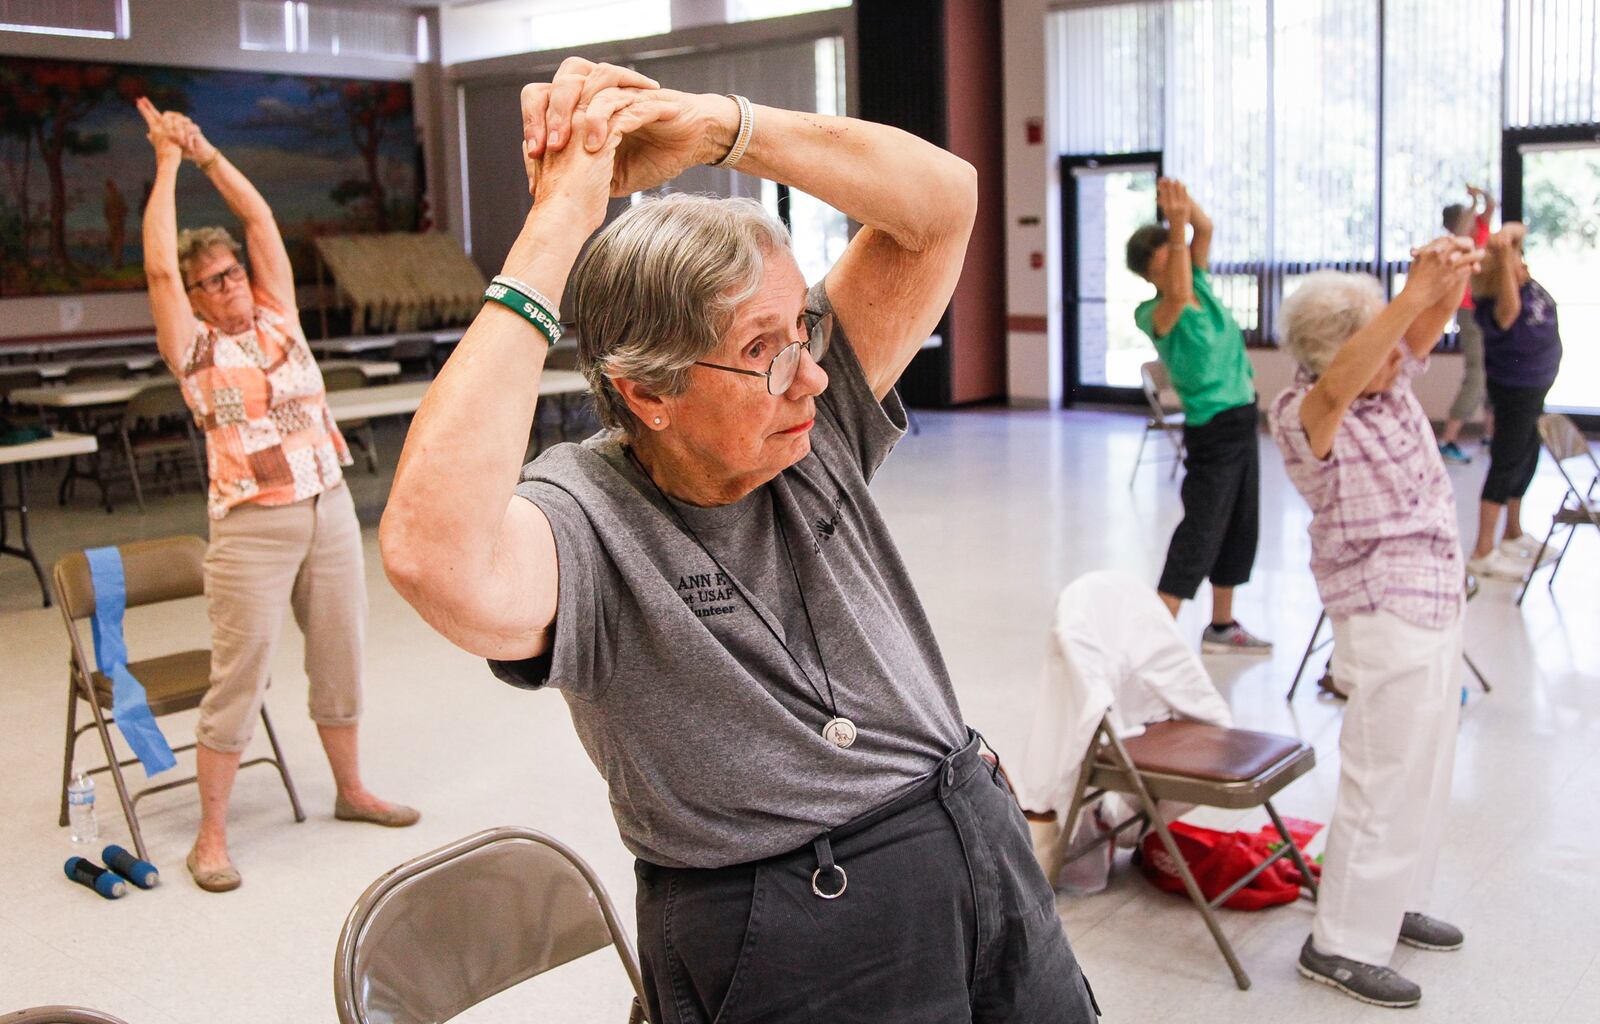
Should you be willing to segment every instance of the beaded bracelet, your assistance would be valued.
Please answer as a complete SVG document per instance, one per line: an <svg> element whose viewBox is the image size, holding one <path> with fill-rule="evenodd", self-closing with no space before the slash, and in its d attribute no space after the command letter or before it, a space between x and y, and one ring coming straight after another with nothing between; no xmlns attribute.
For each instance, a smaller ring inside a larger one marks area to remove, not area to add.
<svg viewBox="0 0 1600 1024"><path fill-rule="evenodd" d="M492 278L492 283L499 284L519 293L543 307L551 318L559 322L560 316L557 304L537 289L517 278L504 274L500 274Z"/></svg>
<svg viewBox="0 0 1600 1024"><path fill-rule="evenodd" d="M501 283L491 283L485 290L484 299L501 304L524 318L545 337L550 345L555 345L563 334L558 320L543 306L531 298Z"/></svg>
<svg viewBox="0 0 1600 1024"><path fill-rule="evenodd" d="M734 142L727 154L719 161L710 166L721 168L733 168L744 155L748 147L753 131L753 117L750 103L744 96L733 94L727 95L737 103L740 117L739 129Z"/></svg>

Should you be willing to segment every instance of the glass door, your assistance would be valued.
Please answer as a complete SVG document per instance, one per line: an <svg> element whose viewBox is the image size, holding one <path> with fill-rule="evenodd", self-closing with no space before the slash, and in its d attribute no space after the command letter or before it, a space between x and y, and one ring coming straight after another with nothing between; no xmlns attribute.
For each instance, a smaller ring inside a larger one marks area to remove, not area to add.
<svg viewBox="0 0 1600 1024"><path fill-rule="evenodd" d="M1600 416L1600 346L1594 342L1600 335L1600 248L1600 136L1591 130L1570 141L1529 142L1516 146L1521 218L1529 227L1524 249L1529 270L1556 301L1564 352L1559 375L1546 400L1549 408L1586 417Z"/></svg>
<svg viewBox="0 0 1600 1024"><path fill-rule="evenodd" d="M1157 357L1152 344L1133 322L1136 306L1153 294L1151 286L1125 267L1125 244L1135 228L1156 220L1155 184L1161 168L1160 153L1063 158L1062 177L1066 201L1064 205L1065 337L1067 347L1068 401L1142 402L1140 365Z"/></svg>

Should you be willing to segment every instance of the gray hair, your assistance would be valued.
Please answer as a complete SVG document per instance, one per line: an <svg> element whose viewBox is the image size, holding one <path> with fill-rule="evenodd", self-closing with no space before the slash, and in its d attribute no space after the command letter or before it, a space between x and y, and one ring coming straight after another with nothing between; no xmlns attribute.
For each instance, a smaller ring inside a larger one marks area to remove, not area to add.
<svg viewBox="0 0 1600 1024"><path fill-rule="evenodd" d="M1321 375L1341 345L1375 317L1386 303L1382 286L1375 277L1365 274L1323 270L1306 275L1282 305L1278 324L1280 343L1303 369L1314 376Z"/></svg>
<svg viewBox="0 0 1600 1024"><path fill-rule="evenodd" d="M179 269L185 284L190 284L189 273L214 248L225 248L237 257L242 247L225 228L213 226L182 230L178 235L176 244Z"/></svg>
<svg viewBox="0 0 1600 1024"><path fill-rule="evenodd" d="M633 434L636 420L611 378L628 378L655 396L673 396L687 389L689 367L713 352L732 323L736 308L759 290L767 255L789 250L788 230L755 200L674 194L637 203L599 234L574 269L568 293L579 337L578 368L588 379L602 424Z"/></svg>

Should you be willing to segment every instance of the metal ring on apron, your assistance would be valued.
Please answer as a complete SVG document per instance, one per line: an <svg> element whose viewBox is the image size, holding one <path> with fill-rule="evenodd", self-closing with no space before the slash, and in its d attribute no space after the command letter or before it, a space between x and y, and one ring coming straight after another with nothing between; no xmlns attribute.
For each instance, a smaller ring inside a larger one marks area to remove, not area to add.
<svg viewBox="0 0 1600 1024"><path fill-rule="evenodd" d="M831 893L825 892L820 888L818 881L824 869L823 867L816 868L811 877L811 886L815 895L826 900L836 899L844 894L848 885L848 876L842 866L834 864L829 867L840 876L840 884L838 890Z"/></svg>

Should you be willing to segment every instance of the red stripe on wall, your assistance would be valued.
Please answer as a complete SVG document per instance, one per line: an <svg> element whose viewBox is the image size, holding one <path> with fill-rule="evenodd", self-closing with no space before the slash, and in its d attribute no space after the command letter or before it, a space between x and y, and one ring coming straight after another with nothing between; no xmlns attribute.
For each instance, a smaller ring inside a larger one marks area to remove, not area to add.
<svg viewBox="0 0 1600 1024"><path fill-rule="evenodd" d="M1007 316L1006 321L1007 330L1011 332L1028 333L1046 333L1048 329L1048 318L1043 316L1012 314Z"/></svg>

